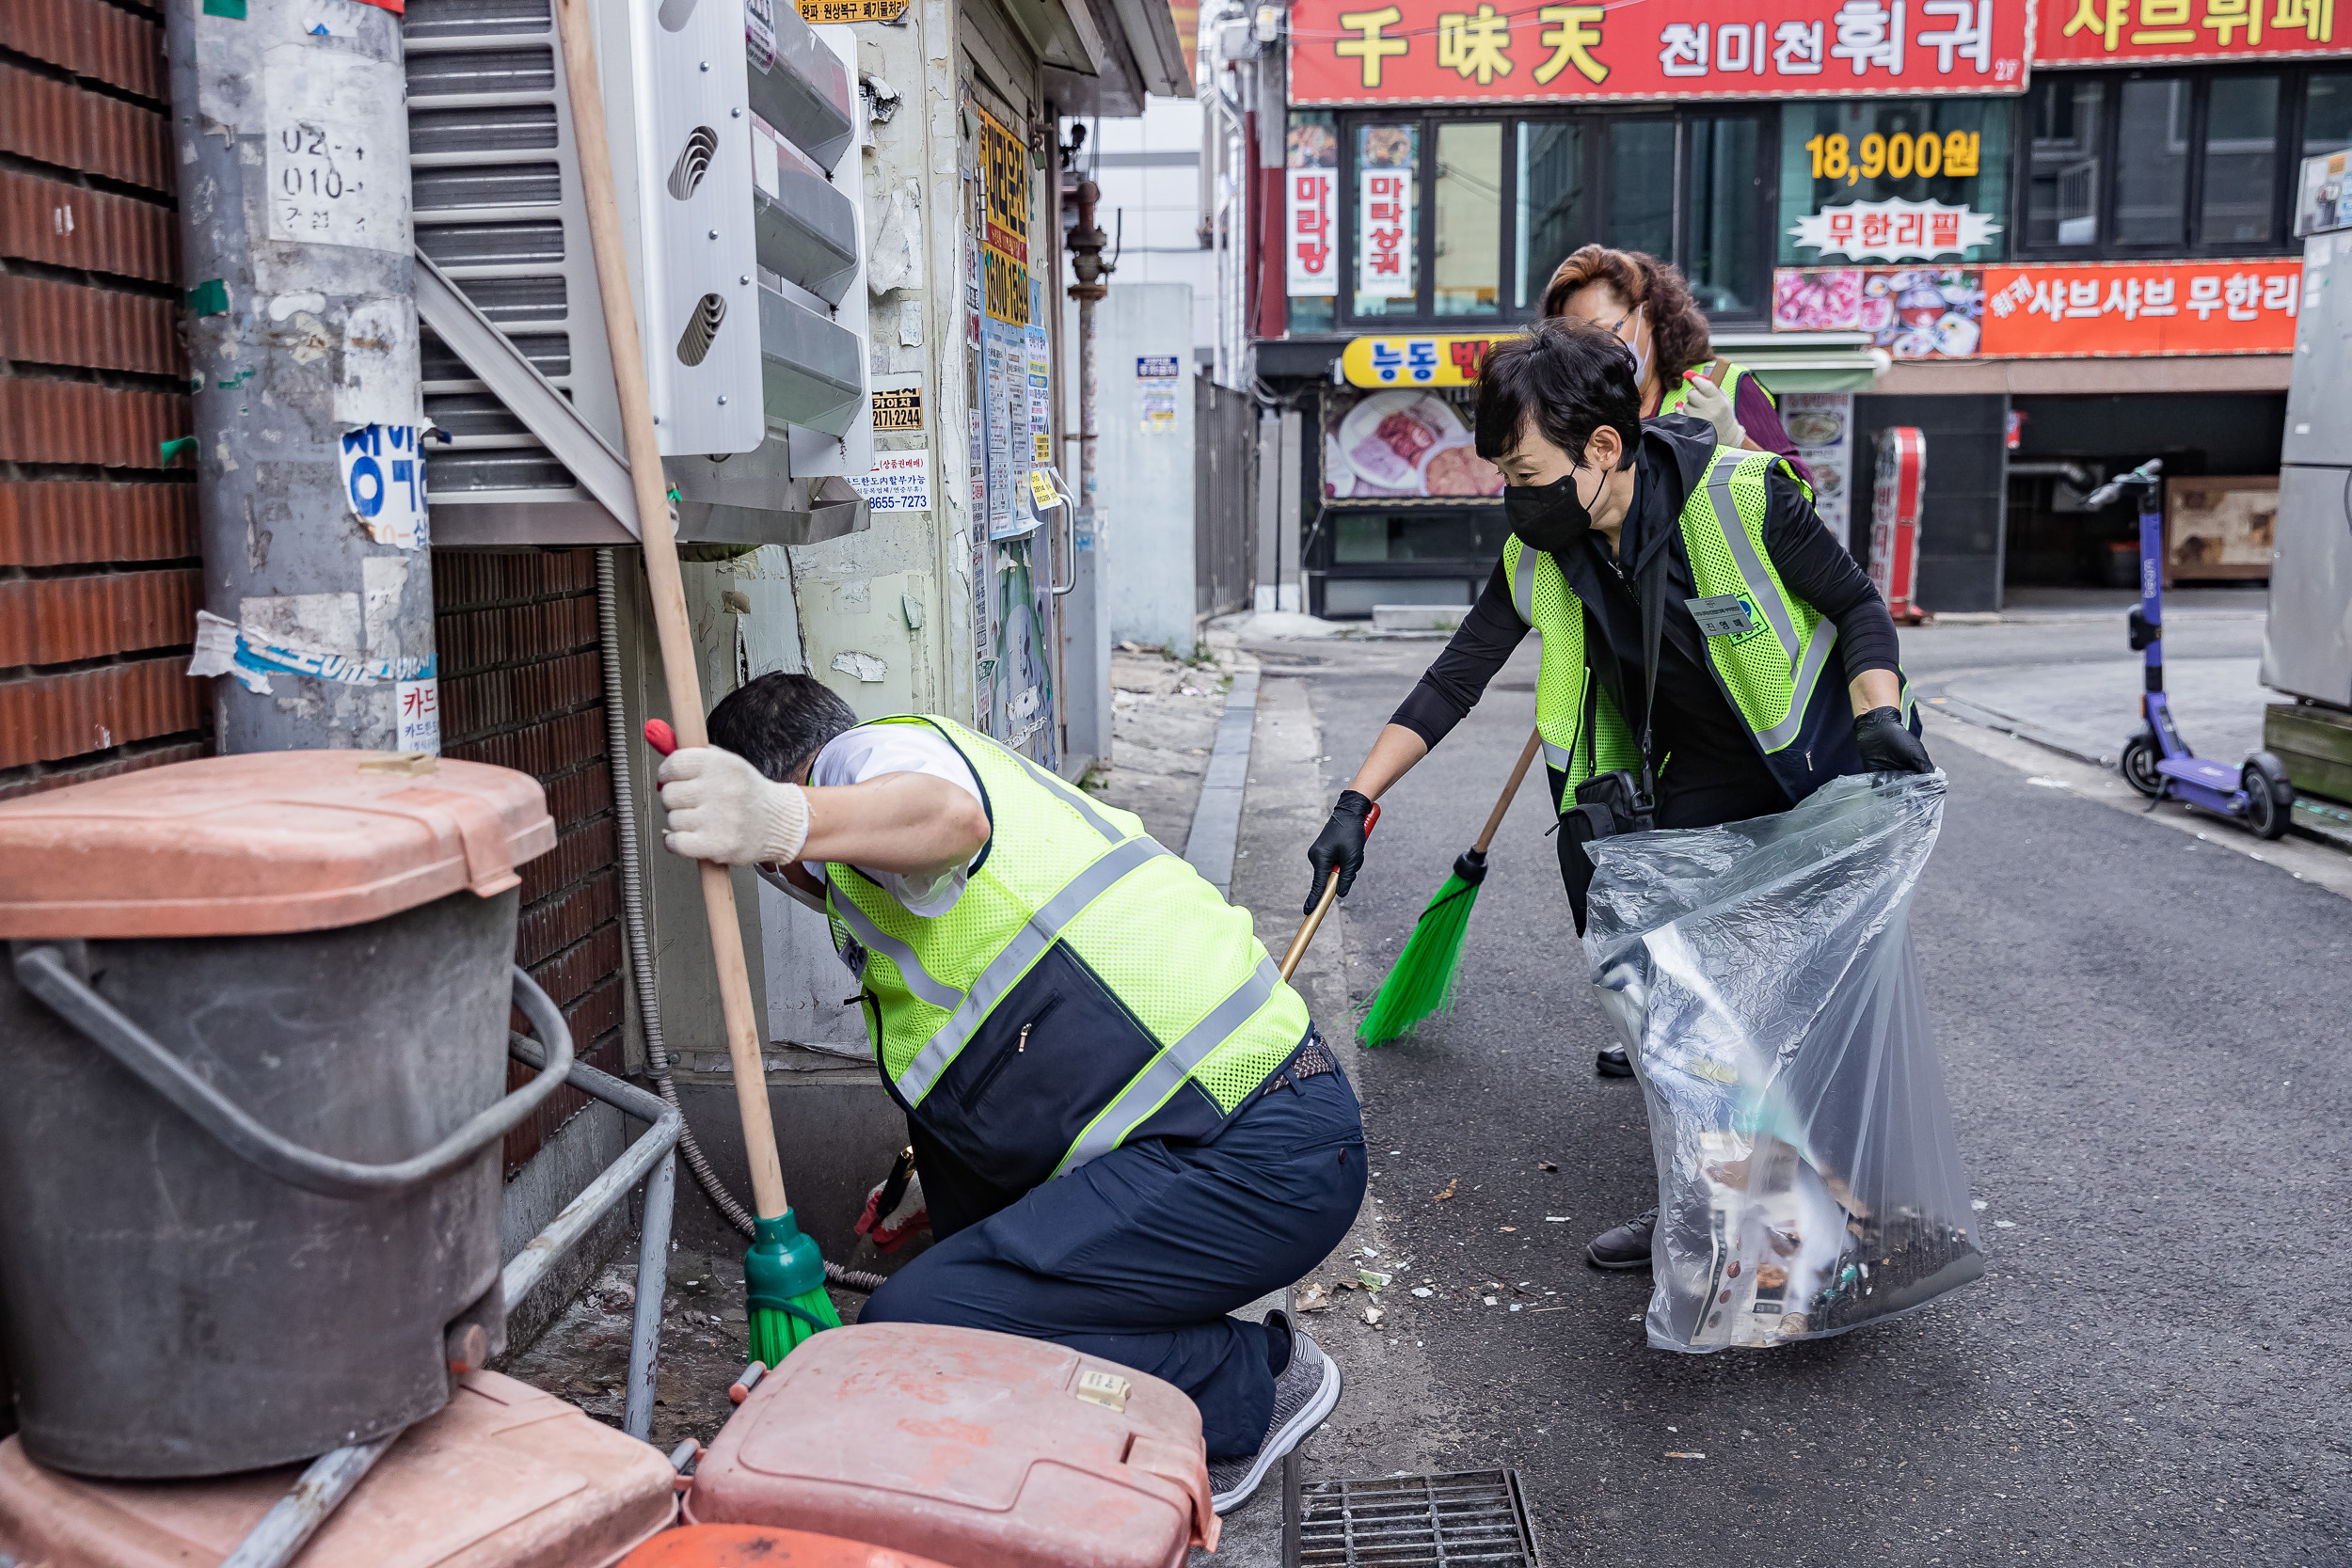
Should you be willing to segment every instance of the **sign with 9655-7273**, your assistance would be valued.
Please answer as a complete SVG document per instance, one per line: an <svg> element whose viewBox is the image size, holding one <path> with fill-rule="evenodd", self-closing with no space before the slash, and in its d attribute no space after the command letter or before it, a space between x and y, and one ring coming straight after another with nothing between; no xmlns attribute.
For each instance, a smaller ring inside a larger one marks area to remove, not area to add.
<svg viewBox="0 0 2352 1568"><path fill-rule="evenodd" d="M269 236L276 240L405 252L410 246L405 145L396 132L378 146L373 117L358 105L400 102L405 81L400 66L319 47L290 43L266 50L263 84L266 100L264 166L269 199Z"/></svg>

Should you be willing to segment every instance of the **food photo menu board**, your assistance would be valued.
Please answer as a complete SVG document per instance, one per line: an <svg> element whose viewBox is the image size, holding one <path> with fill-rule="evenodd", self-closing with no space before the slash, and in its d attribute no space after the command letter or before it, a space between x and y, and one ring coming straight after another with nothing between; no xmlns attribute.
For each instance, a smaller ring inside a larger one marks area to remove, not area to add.
<svg viewBox="0 0 2352 1568"><path fill-rule="evenodd" d="M1334 392L1324 401L1324 495L1330 499L1492 500L1500 497L1504 486L1500 469L1477 455L1464 408L1428 391L1399 389L1366 393Z"/></svg>

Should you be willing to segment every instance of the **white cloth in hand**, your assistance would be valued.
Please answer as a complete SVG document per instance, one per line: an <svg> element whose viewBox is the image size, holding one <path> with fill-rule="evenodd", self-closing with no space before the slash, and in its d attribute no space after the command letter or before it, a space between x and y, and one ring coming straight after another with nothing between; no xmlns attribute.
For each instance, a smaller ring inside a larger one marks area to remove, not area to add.
<svg viewBox="0 0 2352 1568"><path fill-rule="evenodd" d="M807 799L799 785L770 781L741 757L717 747L680 749L664 762L659 773L660 798L668 817L662 840L669 850L683 857L723 863L788 863L798 858L807 837Z"/></svg>
<svg viewBox="0 0 2352 1568"><path fill-rule="evenodd" d="M1745 434L1736 416L1733 402L1716 384L1701 374L1692 374L1685 379L1686 395L1681 410L1709 421L1715 426L1720 445L1738 447L1745 445Z"/></svg>

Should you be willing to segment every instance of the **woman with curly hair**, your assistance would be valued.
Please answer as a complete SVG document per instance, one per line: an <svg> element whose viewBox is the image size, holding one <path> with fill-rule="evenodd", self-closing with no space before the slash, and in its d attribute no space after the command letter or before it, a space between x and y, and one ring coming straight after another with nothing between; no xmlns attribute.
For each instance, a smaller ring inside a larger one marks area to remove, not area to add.
<svg viewBox="0 0 2352 1568"><path fill-rule="evenodd" d="M1788 459L1809 483L1810 479L1776 411L1772 396L1754 372L1724 359L1712 359L1708 320L1692 300L1680 271L1646 254L1587 245L1573 252L1557 268L1544 293L1542 306L1545 317L1573 316L1610 330L1629 347L1635 357L1645 419L1676 412L1698 417L1715 425L1721 444L1773 452Z"/></svg>

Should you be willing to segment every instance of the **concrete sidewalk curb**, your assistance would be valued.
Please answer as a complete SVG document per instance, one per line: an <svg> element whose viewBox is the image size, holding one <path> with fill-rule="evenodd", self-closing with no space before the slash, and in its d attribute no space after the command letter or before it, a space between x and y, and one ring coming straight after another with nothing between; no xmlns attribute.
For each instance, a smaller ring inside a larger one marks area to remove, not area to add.
<svg viewBox="0 0 2352 1568"><path fill-rule="evenodd" d="M2039 725L1965 699L1947 694L1941 697L1927 699L1930 711L2008 735L2091 766L2106 768L2117 766L2119 757L2086 751Z"/></svg>
<svg viewBox="0 0 2352 1568"><path fill-rule="evenodd" d="M1185 860L1223 895L1230 895L1251 750L1260 675L1255 668L1233 672L1212 753L1186 841Z"/></svg>

